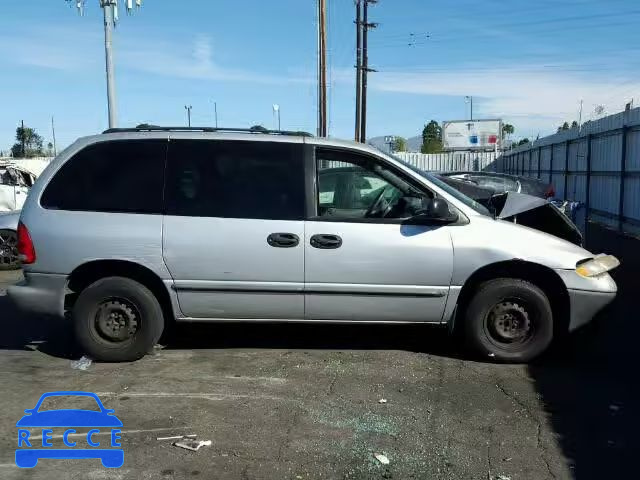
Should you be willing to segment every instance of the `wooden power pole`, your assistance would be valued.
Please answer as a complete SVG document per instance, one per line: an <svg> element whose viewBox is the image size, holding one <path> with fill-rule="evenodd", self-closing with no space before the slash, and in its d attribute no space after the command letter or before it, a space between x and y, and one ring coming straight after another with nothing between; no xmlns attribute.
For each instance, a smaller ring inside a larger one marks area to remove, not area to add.
<svg viewBox="0 0 640 480"><path fill-rule="evenodd" d="M360 142L361 126L361 102L362 98L361 94L362 78L362 0L356 0L356 18L355 22L356 26L356 95L355 122L355 133L354 138L356 142Z"/></svg>
<svg viewBox="0 0 640 480"><path fill-rule="evenodd" d="M360 142L365 143L366 141L367 104L367 78L368 72L375 72L375 70L368 68L368 30L377 27L377 23L368 23L368 5L371 3L376 3L377 0L363 0L363 9L362 42L362 67L361 106L361 116L360 120L361 124L360 138Z"/></svg>
<svg viewBox="0 0 640 480"><path fill-rule="evenodd" d="M326 0L318 0L318 133L319 137L327 137L327 99L326 76Z"/></svg>

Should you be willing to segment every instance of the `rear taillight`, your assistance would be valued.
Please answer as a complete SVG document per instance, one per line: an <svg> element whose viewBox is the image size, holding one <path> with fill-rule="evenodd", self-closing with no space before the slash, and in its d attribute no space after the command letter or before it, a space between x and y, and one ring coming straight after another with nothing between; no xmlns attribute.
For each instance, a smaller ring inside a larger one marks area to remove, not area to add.
<svg viewBox="0 0 640 480"><path fill-rule="evenodd" d="M36 260L36 254L34 246L31 237L27 228L22 222L19 222L17 232L17 244L18 250L22 264L33 264Z"/></svg>
<svg viewBox="0 0 640 480"><path fill-rule="evenodd" d="M549 184L545 193L545 198L551 198L555 197L555 190L553 185L551 184Z"/></svg>

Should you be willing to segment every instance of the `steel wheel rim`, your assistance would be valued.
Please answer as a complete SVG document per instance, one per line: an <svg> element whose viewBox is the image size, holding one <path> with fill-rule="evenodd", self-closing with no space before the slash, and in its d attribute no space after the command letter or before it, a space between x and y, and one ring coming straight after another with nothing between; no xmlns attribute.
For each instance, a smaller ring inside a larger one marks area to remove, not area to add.
<svg viewBox="0 0 640 480"><path fill-rule="evenodd" d="M96 333L104 340L108 342L120 344L130 342L140 328L140 315L136 306L129 300L122 298L110 298L102 301L97 305L93 320L93 326Z"/></svg>
<svg viewBox="0 0 640 480"><path fill-rule="evenodd" d="M19 254L17 246L17 236L11 232L0 232L0 265L5 266L11 266L19 264Z"/></svg>
<svg viewBox="0 0 640 480"><path fill-rule="evenodd" d="M518 350L531 341L535 333L535 326L537 318L535 311L528 303L521 299L517 298L509 298L498 301L488 310L484 320L484 328L488 338L496 346L505 350Z"/></svg>

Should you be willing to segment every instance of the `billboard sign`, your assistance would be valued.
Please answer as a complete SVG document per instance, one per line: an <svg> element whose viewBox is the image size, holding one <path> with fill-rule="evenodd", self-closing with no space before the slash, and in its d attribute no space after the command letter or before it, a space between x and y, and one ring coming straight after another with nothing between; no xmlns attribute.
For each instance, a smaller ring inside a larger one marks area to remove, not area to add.
<svg viewBox="0 0 640 480"><path fill-rule="evenodd" d="M492 119L488 120L475 120L447 121L443 122L442 132L443 146L443 150L495 150L501 147L501 141L502 121L498 119Z"/></svg>

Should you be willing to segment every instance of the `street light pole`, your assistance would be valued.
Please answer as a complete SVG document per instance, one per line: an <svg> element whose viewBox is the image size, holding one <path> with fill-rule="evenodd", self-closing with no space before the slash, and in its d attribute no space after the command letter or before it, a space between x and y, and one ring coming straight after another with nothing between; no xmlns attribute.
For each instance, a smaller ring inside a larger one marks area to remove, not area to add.
<svg viewBox="0 0 640 480"><path fill-rule="evenodd" d="M278 131L282 130L281 129L280 116L280 106L277 104L273 104L273 111L274 113L277 117L277 123Z"/></svg>
<svg viewBox="0 0 640 480"><path fill-rule="evenodd" d="M465 96L465 103L469 102L470 104L470 120L473 120L473 96Z"/></svg>
<svg viewBox="0 0 640 480"><path fill-rule="evenodd" d="M187 106L185 105L184 109L185 108L187 112L188 126L189 127L191 127L191 111L192 107L191 105Z"/></svg>
<svg viewBox="0 0 640 480"><path fill-rule="evenodd" d="M108 107L108 118L109 128L115 128L117 123L116 91L115 86L113 58L112 45L112 32L114 24L114 8L115 0L101 0L101 6L104 12L105 46L106 70L107 93Z"/></svg>
<svg viewBox="0 0 640 480"><path fill-rule="evenodd" d="M218 128L218 123L217 106L217 102L214 101L214 113L215 127Z"/></svg>

